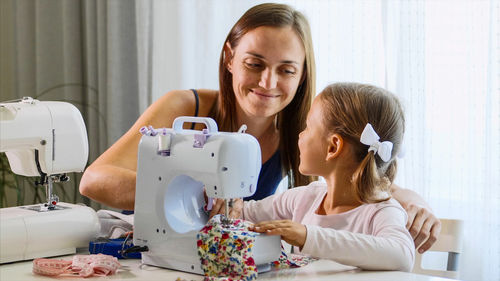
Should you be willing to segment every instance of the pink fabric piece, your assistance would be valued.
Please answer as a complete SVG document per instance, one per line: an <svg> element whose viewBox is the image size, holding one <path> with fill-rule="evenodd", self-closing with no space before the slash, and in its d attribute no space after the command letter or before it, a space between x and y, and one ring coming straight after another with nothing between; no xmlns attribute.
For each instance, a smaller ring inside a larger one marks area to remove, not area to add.
<svg viewBox="0 0 500 281"><path fill-rule="evenodd" d="M41 258L33 260L33 273L40 275L49 276L53 277L62 275L65 276L72 276L79 275L80 277L103 276L114 274L121 265L119 263L116 257L100 254L95 255L74 255L72 261L57 259L49 259Z"/></svg>

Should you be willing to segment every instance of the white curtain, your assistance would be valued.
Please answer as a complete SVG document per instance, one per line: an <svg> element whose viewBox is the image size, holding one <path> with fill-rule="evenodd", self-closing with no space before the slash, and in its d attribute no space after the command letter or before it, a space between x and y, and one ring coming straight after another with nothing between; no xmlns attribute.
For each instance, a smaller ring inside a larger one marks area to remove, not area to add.
<svg viewBox="0 0 500 281"><path fill-rule="evenodd" d="M2 0L2 51L1 100L12 99L28 96L36 97L42 100L64 100L75 103L84 115L90 137L90 162L127 130L150 102L145 95L139 95L139 85L138 72L138 60L146 56L143 46L138 43L144 37L147 22L143 18L144 2L113 0L104 1L88 0L57 0L43 1L21 0Z"/></svg>
<svg viewBox="0 0 500 281"><path fill-rule="evenodd" d="M500 165L499 20L499 1L440 0L430 1L417 0L403 1L382 0L328 1L305 1L278 1L290 4L303 12L310 21L316 55L318 92L329 83L340 81L355 81L374 84L388 89L398 95L404 104L407 122L405 142L406 156L401 160L397 182L401 186L415 190L427 200L438 217L463 219L466 223L464 252L460 259L460 277L465 280L500 280ZM206 88L218 89L218 61L223 41L234 22L250 7L263 1L157 1L152 1L152 96L154 100L171 89Z"/></svg>
<svg viewBox="0 0 500 281"><path fill-rule="evenodd" d="M49 0L43 1L21 0L1 0L0 5L1 14L0 19L0 101L12 100L27 96L45 100L67 101L77 106L82 113L86 124L89 140L89 164L107 148L117 140L135 121L139 115L151 102L150 90L146 85L150 76L146 66L149 55L149 24L148 17L151 1L120 0ZM20 181L18 190L7 190L7 206L35 203L37 199L35 195L43 192L42 188L29 188L30 184ZM70 183L58 184L55 191L62 201L91 203L95 209L101 206L82 198L78 192L78 185L81 174L74 174Z"/></svg>

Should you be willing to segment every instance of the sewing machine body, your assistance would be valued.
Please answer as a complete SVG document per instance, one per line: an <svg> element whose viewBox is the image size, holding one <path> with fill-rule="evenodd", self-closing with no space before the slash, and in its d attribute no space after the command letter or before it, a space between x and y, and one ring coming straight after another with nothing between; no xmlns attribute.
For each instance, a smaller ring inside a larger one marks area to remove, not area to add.
<svg viewBox="0 0 500 281"><path fill-rule="evenodd" d="M40 184L46 187L47 202L36 205L5 208L0 209L0 263L75 253L77 248L87 246L89 241L97 235L100 227L96 213L90 207L58 202L58 197L52 193L52 182L69 180L65 173L83 171L88 160L88 143L86 129L82 116L76 107L66 102L52 102L40 101L30 98L24 98L18 102L0 103L0 152L5 152L13 173L25 176L40 176Z"/></svg>
<svg viewBox="0 0 500 281"><path fill-rule="evenodd" d="M230 199L249 196L254 194L261 165L261 154L259 144L253 136L243 133L232 133L218 132L215 121L208 118L181 117L174 122L173 129L154 130L143 136L139 144L135 207L134 232L134 244L138 246L147 246L149 251L142 253L142 263L183 271L203 274L197 252L196 235L209 219L204 211L205 201L203 191L204 186L209 197ZM253 249L254 259L257 265L265 265L279 258L280 250L280 236L259 235ZM207 131L183 130L182 122L201 122L207 124ZM160 153L166 147L159 142L169 134L169 155Z"/></svg>
<svg viewBox="0 0 500 281"><path fill-rule="evenodd" d="M52 175L73 172L82 172L87 162L88 156L88 143L86 129L82 116L76 107L66 102L40 101L30 98L25 98L18 102L10 103L0 103L0 152L6 152L12 172L19 175L28 176L40 176L40 171L48 175ZM39 156L35 158L35 149Z"/></svg>

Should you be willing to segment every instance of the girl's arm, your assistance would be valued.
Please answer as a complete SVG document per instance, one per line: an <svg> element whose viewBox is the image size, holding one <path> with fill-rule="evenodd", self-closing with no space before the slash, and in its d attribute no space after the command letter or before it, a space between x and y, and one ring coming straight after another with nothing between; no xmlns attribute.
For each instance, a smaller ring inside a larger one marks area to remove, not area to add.
<svg viewBox="0 0 500 281"><path fill-rule="evenodd" d="M420 253L427 251L436 241L441 229L441 221L433 214L429 205L415 192L411 190L402 188L394 184L391 187L391 191L393 196L402 206L406 211L408 215L408 220L406 227L409 231L414 241L415 246Z"/></svg>
<svg viewBox="0 0 500 281"><path fill-rule="evenodd" d="M278 214L284 212L278 211L279 207L276 205L280 203L280 200L275 198L280 195L272 195L257 201L253 200L245 202L240 198L233 200L233 206L228 211L230 218L237 219L241 218L253 222L257 222L265 220L276 220L282 218L284 214ZM225 203L224 199L217 198L209 214L209 219L218 214L225 214Z"/></svg>
<svg viewBox="0 0 500 281"><path fill-rule="evenodd" d="M150 125L156 128L167 127L171 127L174 119L179 116L187 115L192 116L195 110L195 99L192 91L171 91L163 96L151 105L139 118L129 131L125 133L122 137L93 162L85 171L81 180L79 189L81 194L111 207L130 210L134 209L138 145L141 137L139 129L144 126ZM215 99L215 93L205 90L200 90L200 107L199 116L206 116L208 113Z"/></svg>
<svg viewBox="0 0 500 281"><path fill-rule="evenodd" d="M270 234L280 234L284 240L295 246L301 247L301 252L315 257L334 260L343 264L350 265L369 270L392 270L411 271L414 261L414 247L411 237L404 226L406 217L402 209L391 207L387 207L378 211L371 221L371 225L373 229L371 234L356 233L344 230L339 230L312 225L304 225L289 221L275 221L259 223L255 227L257 232L266 232Z"/></svg>
<svg viewBox="0 0 500 281"><path fill-rule="evenodd" d="M258 201L253 200L244 202L242 214L243 219L253 222L258 222L278 220L294 220L299 221L302 219L303 213L299 214L295 211L306 207L300 205L305 205L310 206L315 194L308 192L308 185L287 190L280 194L275 194Z"/></svg>
<svg viewBox="0 0 500 281"><path fill-rule="evenodd" d="M241 199L237 199L233 200L233 206L229 211L229 218L241 218L253 222L290 219L294 216L293 211L297 207L294 203L297 197L304 198L302 194L304 187L299 187L285 191L280 194L275 194L260 200L251 200L246 202ZM225 200L218 198L215 201L208 217L211 218L215 215L225 213Z"/></svg>

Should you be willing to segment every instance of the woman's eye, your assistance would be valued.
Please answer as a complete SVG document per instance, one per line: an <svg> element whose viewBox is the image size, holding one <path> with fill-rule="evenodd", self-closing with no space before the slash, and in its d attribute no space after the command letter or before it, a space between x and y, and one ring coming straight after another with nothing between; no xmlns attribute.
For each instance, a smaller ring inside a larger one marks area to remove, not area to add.
<svg viewBox="0 0 500 281"><path fill-rule="evenodd" d="M293 69L292 69L287 68L283 69L283 72L286 74L292 75L296 74L296 71Z"/></svg>
<svg viewBox="0 0 500 281"><path fill-rule="evenodd" d="M253 63L247 62L245 63L248 67L253 68L260 68L262 65L258 63Z"/></svg>

